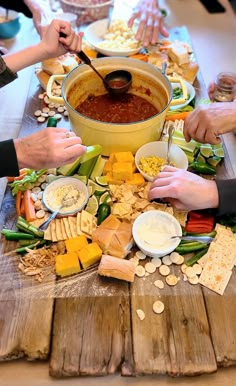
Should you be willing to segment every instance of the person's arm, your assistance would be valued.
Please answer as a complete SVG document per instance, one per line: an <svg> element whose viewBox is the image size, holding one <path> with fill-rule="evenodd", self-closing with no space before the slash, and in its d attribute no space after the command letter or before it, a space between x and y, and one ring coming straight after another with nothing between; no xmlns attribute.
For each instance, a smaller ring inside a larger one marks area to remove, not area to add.
<svg viewBox="0 0 236 386"><path fill-rule="evenodd" d="M236 213L236 199L235 201L236 195L236 179L230 179L226 180L216 180L216 184L218 189L219 197L219 203L217 213L217 215L231 214Z"/></svg>
<svg viewBox="0 0 236 386"><path fill-rule="evenodd" d="M26 167L38 170L38 169L45 168L58 167L72 162L87 150L86 146L82 145L81 140L75 133L63 128L52 127L48 127L27 137L15 139L14 142L18 163L19 169Z"/></svg>
<svg viewBox="0 0 236 386"><path fill-rule="evenodd" d="M128 26L131 27L133 26L135 20L137 19L139 20L139 24L136 36L136 39L140 41L142 40L145 47L150 44L156 44L159 39L159 33L166 37L170 36L166 28L165 28L163 19L158 0L139 0L128 22Z"/></svg>
<svg viewBox="0 0 236 386"><path fill-rule="evenodd" d="M10 70L12 69L8 68L5 62L1 56L0 57L0 88L3 87L17 78L17 74L12 71Z"/></svg>
<svg viewBox="0 0 236 386"><path fill-rule="evenodd" d="M11 53L4 55L4 60L6 64L11 70L12 72L16 72L22 69L31 65L52 57L56 57L65 54L67 51L76 52L80 51L82 42L83 33L77 34L72 30L70 23L60 20L54 20L48 27L45 31L42 40L37 44L33 46L25 48L19 52ZM60 32L61 32L67 37L60 37Z"/></svg>
<svg viewBox="0 0 236 386"><path fill-rule="evenodd" d="M218 208L219 204L219 196L217 186L215 181L205 179L193 173L170 166L166 166L154 181L151 186L149 193L149 199L151 200L163 198L179 210L197 210L209 208Z"/></svg>
<svg viewBox="0 0 236 386"><path fill-rule="evenodd" d="M51 9L49 3L44 1L38 0L24 0L24 2L30 12L31 12L34 24L35 27L40 36L42 36L43 27L51 22L52 18L52 14Z"/></svg>
<svg viewBox="0 0 236 386"><path fill-rule="evenodd" d="M2 141L0 143L0 177L7 176L17 176L19 175L19 171L16 153L13 140L11 138L10 140Z"/></svg>
<svg viewBox="0 0 236 386"><path fill-rule="evenodd" d="M236 102L219 102L197 107L186 119L184 126L184 135L187 142L193 139L199 142L204 143L216 144L221 142L219 136L225 133L230 132L236 130Z"/></svg>

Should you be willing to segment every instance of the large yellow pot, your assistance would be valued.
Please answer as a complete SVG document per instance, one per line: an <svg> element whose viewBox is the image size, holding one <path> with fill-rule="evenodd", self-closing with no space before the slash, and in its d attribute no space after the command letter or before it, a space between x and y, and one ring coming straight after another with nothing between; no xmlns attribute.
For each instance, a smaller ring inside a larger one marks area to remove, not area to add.
<svg viewBox="0 0 236 386"><path fill-rule="evenodd" d="M82 138L83 144L87 145L100 144L103 148L103 155L109 156L111 152L118 151L130 151L135 153L140 146L147 142L159 140L168 108L172 98L172 90L171 85L166 76L162 74L160 70L153 66L142 61L129 58L115 57L94 59L93 64L103 76L112 71L119 69L127 70L131 72L133 80L129 92L141 96L153 104L158 109L159 113L150 118L140 122L121 124L107 123L91 119L77 112L75 108L90 95L100 95L106 92L102 81L88 66L84 64L77 67L68 74L63 81L62 90L62 95L67 108L71 125L76 134Z"/></svg>

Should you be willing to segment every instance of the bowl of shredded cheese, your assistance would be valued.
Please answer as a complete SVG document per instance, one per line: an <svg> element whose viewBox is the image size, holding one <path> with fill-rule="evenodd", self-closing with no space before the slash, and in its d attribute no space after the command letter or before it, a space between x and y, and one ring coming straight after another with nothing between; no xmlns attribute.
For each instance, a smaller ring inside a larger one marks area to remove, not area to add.
<svg viewBox="0 0 236 386"><path fill-rule="evenodd" d="M153 181L167 163L167 143L160 141L154 141L145 144L138 149L135 156L135 163L137 168L147 181ZM170 165L174 166L181 169L187 170L188 166L188 158L184 152L178 145L172 144L170 148Z"/></svg>
<svg viewBox="0 0 236 386"><path fill-rule="evenodd" d="M48 184L43 193L43 202L47 209L53 212L57 210L62 204L64 198L66 198L70 204L62 208L59 213L60 215L65 216L72 215L82 210L85 206L88 200L89 195L87 186L83 182L78 179L74 177L61 177Z"/></svg>

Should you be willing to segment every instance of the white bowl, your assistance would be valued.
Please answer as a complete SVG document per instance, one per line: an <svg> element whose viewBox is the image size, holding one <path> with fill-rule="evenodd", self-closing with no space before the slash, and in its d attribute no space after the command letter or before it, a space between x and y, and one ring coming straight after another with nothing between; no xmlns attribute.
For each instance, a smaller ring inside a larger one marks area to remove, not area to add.
<svg viewBox="0 0 236 386"><path fill-rule="evenodd" d="M76 178L72 177L62 177L55 180L48 184L43 193L42 199L44 204L47 208L49 210L53 212L59 208L61 204L62 199L66 193L66 187L68 186L72 187L68 190L72 191L74 188L80 192L80 197L76 203L71 207L66 207L61 210L59 214L64 216L71 215L80 211L84 208L88 200L89 196L88 188L83 182Z"/></svg>
<svg viewBox="0 0 236 386"><path fill-rule="evenodd" d="M104 35L106 34L107 30L108 19L107 18L105 19L99 20L91 24L85 29L84 34L85 37L88 43L97 51L107 56L120 56L124 57L132 55L137 53L142 47L141 45L133 49L119 49L121 50L116 49L112 50L113 49L107 49L99 46L98 43L102 42L104 39Z"/></svg>
<svg viewBox="0 0 236 386"><path fill-rule="evenodd" d="M167 142L159 141L150 142L145 144L139 148L135 155L135 163L138 170L143 175L145 179L149 181L153 181L156 176L151 176L145 173L140 169L139 164L140 159L143 157L155 156L166 159L167 153ZM188 159L184 151L178 146L174 144L171 144L170 151L170 162L174 164L175 167L182 169L187 170L188 166Z"/></svg>
<svg viewBox="0 0 236 386"><path fill-rule="evenodd" d="M156 210L152 210L143 213L139 215L133 223L132 232L134 240L138 248L146 255L152 257L161 257L166 255L170 253L177 247L180 242L180 238L175 238L171 239L171 236L182 236L182 229L179 223L175 217L163 211Z"/></svg>
<svg viewBox="0 0 236 386"><path fill-rule="evenodd" d="M192 101L195 96L195 91L194 87L189 83L190 82L184 81L186 84L189 97L186 101L186 102L181 104L175 105L174 106L170 105L170 110L174 110L182 108L186 106ZM181 87L180 83L171 83L173 89L179 87ZM173 98L172 101L174 100Z"/></svg>

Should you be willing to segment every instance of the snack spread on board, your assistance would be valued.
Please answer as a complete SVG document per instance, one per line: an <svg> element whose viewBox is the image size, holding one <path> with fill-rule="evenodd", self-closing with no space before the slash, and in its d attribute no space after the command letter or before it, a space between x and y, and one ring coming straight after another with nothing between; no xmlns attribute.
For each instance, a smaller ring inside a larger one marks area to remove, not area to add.
<svg viewBox="0 0 236 386"><path fill-rule="evenodd" d="M148 195L150 184L136 168L134 154L130 151L120 151L119 147L104 158L102 146L98 143L89 145L86 153L71 164L56 169L40 170L21 169L19 177L8 177L9 185L15 198L17 217L16 230L2 229L2 237L19 242L15 252L19 254L19 270L25 275L33 277L41 283L49 273L55 273L59 278L79 274L94 267L99 275L129 282L143 280L150 275L155 275L154 285L162 290L167 286L175 286L182 280L192 285L201 284L222 296L230 279L236 260L236 237L232 228L218 224L213 216L206 212L179 212L166 202L149 202ZM183 135L184 119L194 107L194 99L191 104L179 109L167 111L160 141L168 142L168 131L170 124L174 126L172 142L184 151L188 159L188 169L207 178L215 178L217 167L224 159L224 151L222 145L201 144L193 141L186 143ZM185 102L188 98L185 81L193 83L199 67L193 60L191 47L187 44L179 41L171 42L163 39L154 47L132 56L161 68L166 63L171 82L180 84L174 90L173 98ZM146 241L147 253L138 248L134 240L134 222L142 214L150 210L165 212L172 218L177 220L183 235L206 235L214 238L210 244L198 241L178 241L177 246L167 255L156 256L152 249L158 254L161 245L167 245L170 229L167 222L165 229L160 222L152 232L152 222L142 225L142 233L149 231L150 237ZM76 54L43 62L37 74L41 86L46 90L48 81L51 75L62 75L71 71L79 62ZM33 114L39 123L43 123L52 115L56 119L67 118L68 114L64 105L51 102L46 93L40 92L39 97L39 109ZM115 106L119 124L125 122L128 115L129 122L147 119L147 116L136 117L134 110L130 116L122 107L126 104L134 104L148 113L151 107L138 100L129 101L127 93L124 100L120 101L120 106ZM140 158L139 168L150 176L155 177L166 163L166 159L153 154ZM61 185L56 189L47 191L47 187L54 181L58 179L62 180L69 176L79 180L87 187L89 195L82 209L76 210L85 198L83 192L79 191L71 184ZM134 44L133 37L118 22L100 45L106 47L120 32L124 36L115 42L122 45L124 39L129 41L130 47ZM93 101L91 97L77 108L86 110L86 115L90 116L90 112L101 113L100 105L105 101ZM52 211L62 207L64 197L76 199L61 209L60 215L50 222L46 230L42 231L39 227L48 218ZM164 312L164 303L158 300L153 305L153 311L158 314ZM54 95L61 96L61 81L54 81L53 88ZM154 232L162 234L162 241L148 241ZM145 318L144 310L138 309L136 314L141 321ZM95 57L93 50L85 44L84 49L91 57ZM107 115L104 122L113 122ZM170 269L171 265L176 267L174 274ZM119 108L123 112L119 118ZM93 119L102 119L96 115ZM151 116L157 113L153 110Z"/></svg>

